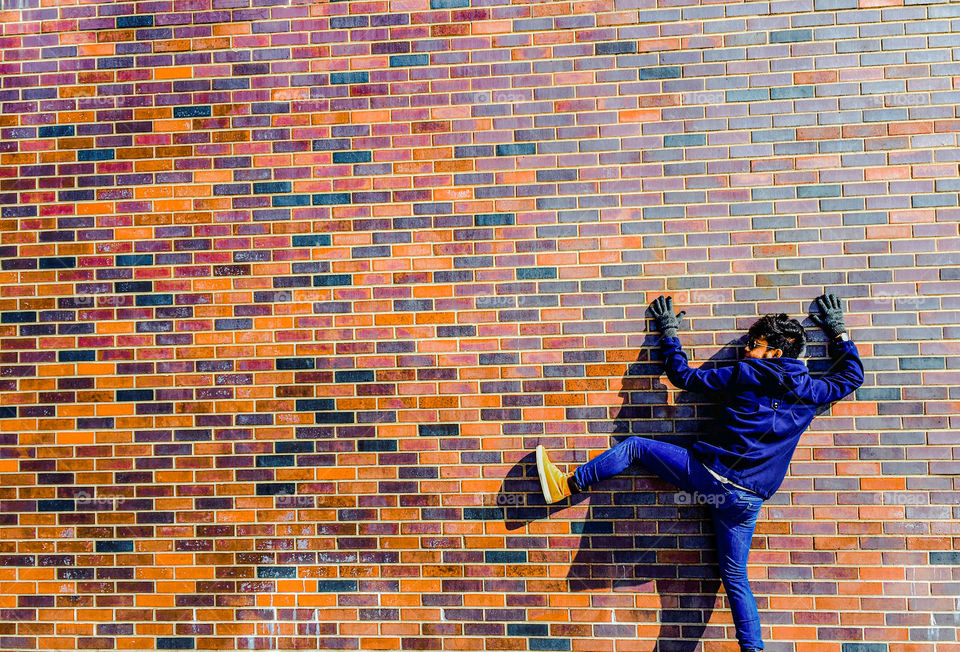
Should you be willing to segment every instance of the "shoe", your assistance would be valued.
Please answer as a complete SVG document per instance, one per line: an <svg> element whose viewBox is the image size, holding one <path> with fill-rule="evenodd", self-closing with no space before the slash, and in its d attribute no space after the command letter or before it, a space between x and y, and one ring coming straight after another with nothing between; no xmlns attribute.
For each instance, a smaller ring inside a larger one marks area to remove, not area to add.
<svg viewBox="0 0 960 652"><path fill-rule="evenodd" d="M536 449L536 463L542 491L547 504L552 504L570 496L571 492L568 481L570 474L565 474L549 460L543 445L538 445Z"/></svg>

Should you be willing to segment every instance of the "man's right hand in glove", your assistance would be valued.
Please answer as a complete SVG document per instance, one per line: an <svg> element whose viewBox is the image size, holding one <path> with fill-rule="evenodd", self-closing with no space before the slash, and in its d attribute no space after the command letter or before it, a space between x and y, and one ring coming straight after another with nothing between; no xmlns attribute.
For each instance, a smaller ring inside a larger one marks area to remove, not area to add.
<svg viewBox="0 0 960 652"><path fill-rule="evenodd" d="M677 331L680 325L680 321L685 314L685 310L675 315L672 297L665 297L661 295L650 304L650 310L658 331L659 329L664 337L677 337Z"/></svg>
<svg viewBox="0 0 960 652"><path fill-rule="evenodd" d="M842 303L841 299L835 295L827 293L817 299L817 304L820 314L814 314L810 315L811 320L821 328L829 338L834 339L847 332L845 327Z"/></svg>

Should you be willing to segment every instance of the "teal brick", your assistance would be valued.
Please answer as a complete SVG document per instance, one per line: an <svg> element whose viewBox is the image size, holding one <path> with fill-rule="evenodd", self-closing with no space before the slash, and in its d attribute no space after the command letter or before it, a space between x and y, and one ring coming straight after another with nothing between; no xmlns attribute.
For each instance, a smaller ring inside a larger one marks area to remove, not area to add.
<svg viewBox="0 0 960 652"><path fill-rule="evenodd" d="M470 6L469 0L430 0L430 9L444 9L465 8Z"/></svg>
<svg viewBox="0 0 960 652"><path fill-rule="evenodd" d="M355 150L353 151L348 151L334 152L332 159L334 164L361 163L368 163L372 161L372 150Z"/></svg>
<svg viewBox="0 0 960 652"><path fill-rule="evenodd" d="M769 41L771 44L778 43L788 43L810 41L812 40L812 29L795 29L793 30L783 30L770 32Z"/></svg>
<svg viewBox="0 0 960 652"><path fill-rule="evenodd" d="M894 387L879 387L877 388L861 388L856 390L856 397L858 400L871 401L893 401L900 400L901 396L900 388Z"/></svg>
<svg viewBox="0 0 960 652"><path fill-rule="evenodd" d="M815 88L811 85L806 85L802 86L776 87L770 89L770 95L772 100L788 99L811 98L815 96Z"/></svg>
<svg viewBox="0 0 960 652"><path fill-rule="evenodd" d="M571 650L571 643L570 639L558 638L528 638L528 649L532 651L567 651Z"/></svg>
<svg viewBox="0 0 960 652"><path fill-rule="evenodd" d="M317 592L331 592L335 593L354 592L358 591L358 580L322 580L322 579L317 582Z"/></svg>
<svg viewBox="0 0 960 652"><path fill-rule="evenodd" d="M515 215L508 213L497 213L495 214L478 214L474 216L474 226L498 226L515 225Z"/></svg>
<svg viewBox="0 0 960 652"><path fill-rule="evenodd" d="M308 235L295 235L292 239L292 246L297 247L322 246L329 246L331 243L331 236L328 234L312 234Z"/></svg>
<svg viewBox="0 0 960 652"><path fill-rule="evenodd" d="M698 133L692 134L673 134L664 136L664 147L677 147L700 146L706 145L706 134Z"/></svg>
<svg viewBox="0 0 960 652"><path fill-rule="evenodd" d="M291 190L291 182L285 181L281 182L259 182L253 184L253 194L260 194L289 193Z"/></svg>
<svg viewBox="0 0 960 652"><path fill-rule="evenodd" d="M558 272L556 267L538 267L534 268L517 268L517 279L520 280L547 279L554 279L558 278Z"/></svg>
<svg viewBox="0 0 960 652"><path fill-rule="evenodd" d="M798 186L797 193L798 198L813 198L836 197L841 195L841 184L816 184L818 185Z"/></svg>
<svg viewBox="0 0 960 652"><path fill-rule="evenodd" d="M115 157L115 149L92 149L90 150L79 150L77 153L77 161L96 161L113 160Z"/></svg>
<svg viewBox="0 0 960 652"><path fill-rule="evenodd" d="M769 99L769 90L765 88L759 89L751 89L731 90L725 91L725 98L727 102L761 101Z"/></svg>
<svg viewBox="0 0 960 652"><path fill-rule="evenodd" d="M922 357L904 357L900 358L900 370L932 370L945 369L945 358L938 356L924 356Z"/></svg>
<svg viewBox="0 0 960 652"><path fill-rule="evenodd" d="M519 143L515 144L501 144L496 146L496 156L508 156L531 155L536 154L536 145L533 143Z"/></svg>
<svg viewBox="0 0 960 652"><path fill-rule="evenodd" d="M958 206L958 195L955 193L941 193L939 194L917 195L912 196L911 201L912 207L917 208Z"/></svg>
<svg viewBox="0 0 960 652"><path fill-rule="evenodd" d="M352 284L352 277L348 274L331 274L327 275L317 275L313 276L313 286L316 287L343 286L348 286Z"/></svg>
<svg viewBox="0 0 960 652"><path fill-rule="evenodd" d="M489 550L485 552L485 563L489 564L498 563L526 563L527 559L527 552L524 550Z"/></svg>
<svg viewBox="0 0 960 652"><path fill-rule="evenodd" d="M313 205L349 205L351 202L351 197L349 193L320 193L312 195L312 201Z"/></svg>
<svg viewBox="0 0 960 652"><path fill-rule="evenodd" d="M173 118L205 117L211 117L211 105L196 105L194 106L188 106L174 107Z"/></svg>
<svg viewBox="0 0 960 652"><path fill-rule="evenodd" d="M154 15L140 14L136 15L121 16L117 17L116 25L118 29L142 27L152 27L154 24Z"/></svg>
<svg viewBox="0 0 960 652"><path fill-rule="evenodd" d="M407 54L403 55L390 55L389 62L390 67L401 67L424 66L429 64L429 54Z"/></svg>
<svg viewBox="0 0 960 652"><path fill-rule="evenodd" d="M41 126L38 130L38 137L41 138L66 137L75 136L75 125L52 125L50 126Z"/></svg>
<svg viewBox="0 0 960 652"><path fill-rule="evenodd" d="M286 207L309 206L311 202L311 197L307 194L303 194L299 195L279 195L272 198L272 205L275 207Z"/></svg>
<svg viewBox="0 0 960 652"><path fill-rule="evenodd" d="M794 129L770 129L768 130L755 130L751 132L751 141L755 143L768 142L773 142L794 141L797 137Z"/></svg>
<svg viewBox="0 0 960 652"><path fill-rule="evenodd" d="M642 68L638 70L640 80L663 79L678 78L682 75L680 66L666 66L662 67Z"/></svg>
<svg viewBox="0 0 960 652"><path fill-rule="evenodd" d="M932 551L929 553L930 559L930 563L934 565L943 565L960 566L960 551Z"/></svg>
<svg viewBox="0 0 960 652"><path fill-rule="evenodd" d="M343 72L331 73L330 78L330 84L352 84L369 83L369 71L355 71L353 72Z"/></svg>

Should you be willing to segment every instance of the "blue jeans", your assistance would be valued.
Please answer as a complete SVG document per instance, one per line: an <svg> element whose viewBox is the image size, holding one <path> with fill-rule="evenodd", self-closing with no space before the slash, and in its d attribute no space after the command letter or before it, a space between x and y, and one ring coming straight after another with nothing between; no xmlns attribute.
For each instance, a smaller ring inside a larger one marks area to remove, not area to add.
<svg viewBox="0 0 960 652"><path fill-rule="evenodd" d="M575 470L573 479L582 490L601 480L617 475L636 461L663 479L693 496L695 502L709 505L716 532L720 575L729 600L738 640L742 650L750 648L763 649L758 609L747 578L747 560L756 522L763 499L757 495L720 482L711 475L700 462L693 458L687 449L668 443L631 436Z"/></svg>

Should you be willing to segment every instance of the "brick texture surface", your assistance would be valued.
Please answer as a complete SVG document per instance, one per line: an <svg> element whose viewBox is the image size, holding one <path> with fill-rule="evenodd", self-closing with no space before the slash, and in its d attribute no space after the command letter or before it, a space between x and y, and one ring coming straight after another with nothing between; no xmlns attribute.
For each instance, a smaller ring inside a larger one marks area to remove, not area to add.
<svg viewBox="0 0 960 652"><path fill-rule="evenodd" d="M806 314L822 291L841 295L867 370L864 387L821 414L802 440L781 491L763 507L749 567L770 652L957 652L960 648L960 172L960 3L935 0L603 0L591 1L427 0L304 2L289 0L146 0L139 2L2 0L0 21L0 649L247 649L677 651L731 652L737 648L704 508L639 468L557 507L543 505L531 452L541 442L566 469L632 432L684 444L710 433L712 404L668 384L644 313L649 300L668 292L688 312L681 337L695 365L735 360L745 329L762 313ZM809 365L815 374L828 367L822 333L810 325Z"/></svg>

